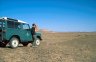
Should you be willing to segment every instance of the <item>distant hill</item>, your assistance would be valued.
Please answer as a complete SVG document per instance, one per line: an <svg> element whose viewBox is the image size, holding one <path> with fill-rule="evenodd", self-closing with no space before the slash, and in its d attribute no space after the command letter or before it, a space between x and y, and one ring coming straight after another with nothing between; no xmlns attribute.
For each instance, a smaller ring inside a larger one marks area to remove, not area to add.
<svg viewBox="0 0 96 62"><path fill-rule="evenodd" d="M38 31L42 32L51 33L56 33L53 31L51 31L47 29L41 29Z"/></svg>

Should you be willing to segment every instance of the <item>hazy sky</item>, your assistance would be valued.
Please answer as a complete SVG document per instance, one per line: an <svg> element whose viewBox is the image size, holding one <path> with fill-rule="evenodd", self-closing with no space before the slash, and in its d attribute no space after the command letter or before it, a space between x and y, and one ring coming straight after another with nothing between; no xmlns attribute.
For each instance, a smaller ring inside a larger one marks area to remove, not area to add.
<svg viewBox="0 0 96 62"><path fill-rule="evenodd" d="M42 29L47 29L53 31L58 31L62 32L69 31L96 31L96 0L0 0L0 17L4 17L5 16L18 19L23 20L31 25L33 23L39 24L38 25L41 30Z"/></svg>

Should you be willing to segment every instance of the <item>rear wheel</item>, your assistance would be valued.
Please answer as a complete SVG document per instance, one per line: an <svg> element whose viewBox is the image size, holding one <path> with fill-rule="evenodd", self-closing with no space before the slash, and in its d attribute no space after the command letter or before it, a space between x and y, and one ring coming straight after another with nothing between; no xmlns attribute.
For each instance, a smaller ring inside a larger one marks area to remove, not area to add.
<svg viewBox="0 0 96 62"><path fill-rule="evenodd" d="M14 37L12 37L9 44L11 48L15 48L18 47L19 43L19 42L18 38Z"/></svg>

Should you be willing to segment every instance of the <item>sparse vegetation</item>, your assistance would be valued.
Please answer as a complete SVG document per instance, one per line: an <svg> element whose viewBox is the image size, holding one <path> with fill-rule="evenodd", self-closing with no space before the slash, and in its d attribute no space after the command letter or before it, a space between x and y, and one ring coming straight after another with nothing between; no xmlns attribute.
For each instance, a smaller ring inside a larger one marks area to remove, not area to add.
<svg viewBox="0 0 96 62"><path fill-rule="evenodd" d="M22 45L19 46L19 48L13 49L7 48L9 47L4 48L0 48L0 62L5 62L3 61L8 62L96 62L96 35L95 31L94 33L49 33L49 32L42 33L43 35L43 41L42 41L40 46L38 48L34 48L30 47L32 45L30 44L29 43L28 47L22 47Z"/></svg>

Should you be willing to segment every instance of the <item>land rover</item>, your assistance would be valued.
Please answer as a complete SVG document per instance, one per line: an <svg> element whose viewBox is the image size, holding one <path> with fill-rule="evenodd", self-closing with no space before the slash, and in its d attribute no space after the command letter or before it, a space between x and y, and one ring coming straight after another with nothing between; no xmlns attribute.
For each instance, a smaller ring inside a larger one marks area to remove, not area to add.
<svg viewBox="0 0 96 62"><path fill-rule="evenodd" d="M29 25L28 23L27 25L27 23L20 20L10 18L4 17L2 18L0 18L0 46L3 47L5 47L8 43L10 47L14 48L18 47L18 46L20 43L24 45L22 46L26 46L30 43L33 43L32 35L31 34L31 30L29 29L31 29ZM42 40L41 37L41 33L40 32L36 32L36 36L37 38L35 43L36 45L40 45L40 40Z"/></svg>

